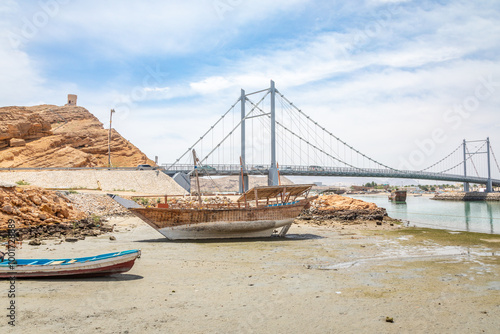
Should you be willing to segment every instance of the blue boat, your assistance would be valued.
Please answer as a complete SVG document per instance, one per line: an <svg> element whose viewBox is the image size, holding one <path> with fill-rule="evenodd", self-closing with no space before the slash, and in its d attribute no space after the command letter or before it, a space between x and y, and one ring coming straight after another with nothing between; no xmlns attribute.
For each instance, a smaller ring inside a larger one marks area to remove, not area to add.
<svg viewBox="0 0 500 334"><path fill-rule="evenodd" d="M136 260L141 254L141 250L127 250L118 252L110 253L87 257L60 259L8 259L6 254L4 259L0 263L0 278L9 278L14 277L18 278L55 277L64 277L68 276L75 277L93 277L102 276L126 272L132 268Z"/></svg>

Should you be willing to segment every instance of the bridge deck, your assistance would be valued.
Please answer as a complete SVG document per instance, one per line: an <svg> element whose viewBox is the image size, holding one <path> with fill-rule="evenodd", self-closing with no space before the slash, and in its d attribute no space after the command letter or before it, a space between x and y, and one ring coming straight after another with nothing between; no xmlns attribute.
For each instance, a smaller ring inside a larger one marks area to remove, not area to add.
<svg viewBox="0 0 500 334"><path fill-rule="evenodd" d="M281 166L279 171L281 175L302 176L334 176L357 177L405 178L406 179L418 179L453 182L466 182L480 184L487 184L488 179L480 177L459 175L416 171L404 171L385 169L361 169L345 167L296 166ZM199 169L202 175L240 175L240 165L212 165L210 169ZM168 169L170 165L166 165L166 174L173 174L177 172L190 173L194 170L192 165L177 165L173 166ZM248 175L267 175L268 171L268 167L259 165L258 167L249 167L247 171ZM492 179L493 186L500 186L500 180L496 179Z"/></svg>

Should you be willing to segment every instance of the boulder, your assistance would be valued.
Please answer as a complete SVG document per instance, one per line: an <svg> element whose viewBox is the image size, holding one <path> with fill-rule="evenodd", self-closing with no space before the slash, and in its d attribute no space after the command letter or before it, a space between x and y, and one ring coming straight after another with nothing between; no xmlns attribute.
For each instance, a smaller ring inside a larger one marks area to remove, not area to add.
<svg viewBox="0 0 500 334"><path fill-rule="evenodd" d="M17 147L26 146L26 143L24 139L15 138L11 138L13 139L10 139L9 144L10 147Z"/></svg>

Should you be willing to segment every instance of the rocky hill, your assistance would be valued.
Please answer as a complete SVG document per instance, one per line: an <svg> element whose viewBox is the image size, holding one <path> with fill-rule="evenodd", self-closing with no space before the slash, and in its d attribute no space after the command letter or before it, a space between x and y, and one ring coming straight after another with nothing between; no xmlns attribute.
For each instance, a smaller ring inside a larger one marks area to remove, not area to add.
<svg viewBox="0 0 500 334"><path fill-rule="evenodd" d="M40 105L31 107L0 107L0 167L106 167L108 163L108 129L104 129L103 124L85 108L77 106ZM114 130L112 130L111 143L111 161L113 166L131 167L146 163L153 164L151 160L143 153Z"/></svg>

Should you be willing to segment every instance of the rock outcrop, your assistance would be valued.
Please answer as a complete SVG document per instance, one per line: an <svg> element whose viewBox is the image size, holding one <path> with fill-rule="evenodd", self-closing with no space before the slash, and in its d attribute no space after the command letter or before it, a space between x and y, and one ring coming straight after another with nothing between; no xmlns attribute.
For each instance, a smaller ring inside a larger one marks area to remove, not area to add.
<svg viewBox="0 0 500 334"><path fill-rule="evenodd" d="M105 167L108 163L108 136L109 130L103 128L103 124L85 108L76 106L67 106L41 105L30 107L6 107L0 108L0 167ZM111 160L113 166L128 167L134 167L140 164L155 164L149 158L136 147L126 140L116 131L112 129L111 142Z"/></svg>
<svg viewBox="0 0 500 334"><path fill-rule="evenodd" d="M376 204L348 197L337 195L325 195L318 198L312 202L310 208L301 214L301 219L327 220L327 219L350 220L373 220L382 221L387 214L385 209L377 206Z"/></svg>

